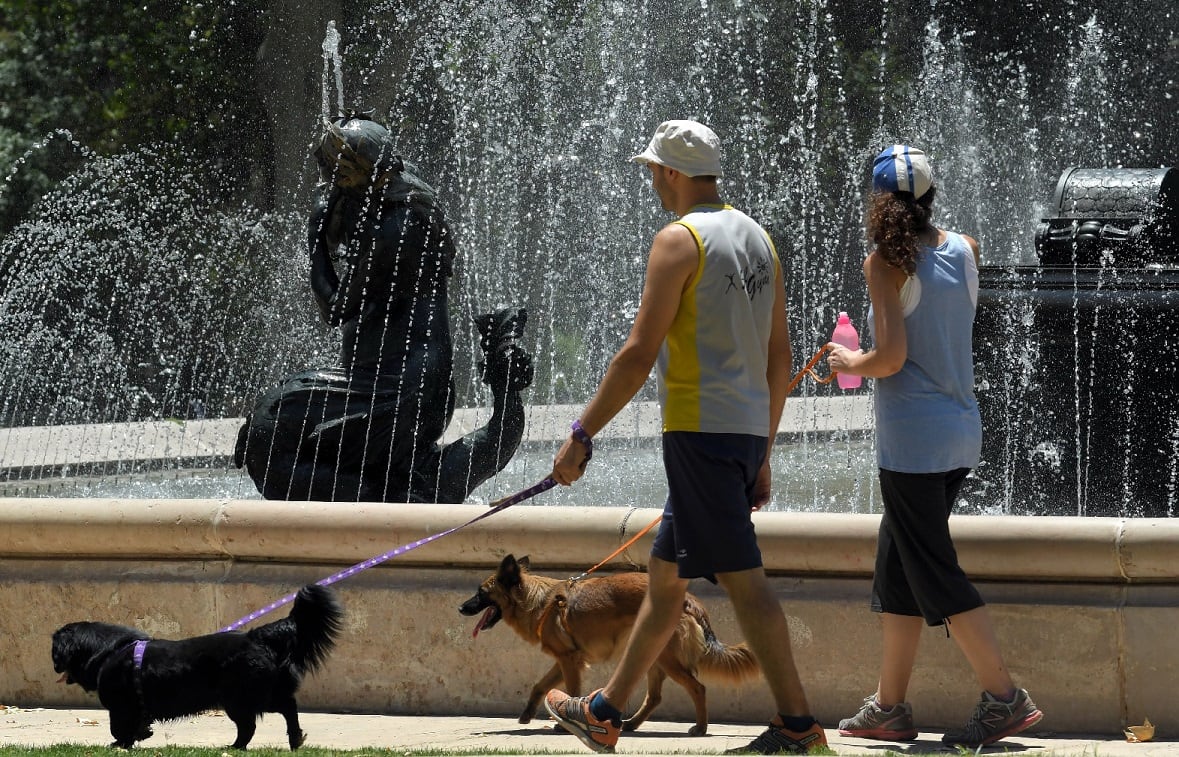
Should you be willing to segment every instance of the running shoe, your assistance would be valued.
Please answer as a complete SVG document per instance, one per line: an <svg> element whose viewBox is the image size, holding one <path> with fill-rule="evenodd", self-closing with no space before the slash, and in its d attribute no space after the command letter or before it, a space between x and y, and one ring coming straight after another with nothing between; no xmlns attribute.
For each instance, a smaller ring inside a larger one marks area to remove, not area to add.
<svg viewBox="0 0 1179 757"><path fill-rule="evenodd" d="M903 702L895 705L889 710L885 710L880 707L874 694L864 699L862 707L856 715L839 722L839 735L882 740L902 741L915 739L918 734L913 722L911 705Z"/></svg>
<svg viewBox="0 0 1179 757"><path fill-rule="evenodd" d="M746 746L725 751L724 754L736 755L745 754L760 754L764 755L783 754L805 754L812 750L828 746L824 730L817 722L804 732L795 732L771 723L767 729Z"/></svg>
<svg viewBox="0 0 1179 757"><path fill-rule="evenodd" d="M984 691L972 715L962 729L945 732L942 741L946 744L975 748L987 745L1022 731L1040 721L1043 715L1024 689L1017 689L1013 701L1009 703L1001 702L990 694Z"/></svg>
<svg viewBox="0 0 1179 757"><path fill-rule="evenodd" d="M612 753L620 735L621 724L616 724L608 720L598 720L593 714L590 708L590 702L600 689L586 696L580 697L572 697L560 690L554 689L548 692L545 698L545 706L552 717L564 728L577 737L589 748L598 753Z"/></svg>

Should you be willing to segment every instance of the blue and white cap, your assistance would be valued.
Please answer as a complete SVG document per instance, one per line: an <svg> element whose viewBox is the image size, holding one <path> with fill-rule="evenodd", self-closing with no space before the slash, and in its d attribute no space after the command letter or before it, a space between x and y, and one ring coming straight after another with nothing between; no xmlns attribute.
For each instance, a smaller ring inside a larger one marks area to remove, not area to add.
<svg viewBox="0 0 1179 757"><path fill-rule="evenodd" d="M927 157L921 149L898 144L886 148L875 158L873 169L873 190L884 192L911 192L915 198L920 198L929 190L933 183L931 168Z"/></svg>

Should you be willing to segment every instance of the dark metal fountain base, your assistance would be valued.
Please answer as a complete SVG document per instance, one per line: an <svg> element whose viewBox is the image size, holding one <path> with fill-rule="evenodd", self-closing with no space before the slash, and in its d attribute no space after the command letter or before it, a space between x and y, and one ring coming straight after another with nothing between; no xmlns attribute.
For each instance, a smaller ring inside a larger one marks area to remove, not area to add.
<svg viewBox="0 0 1179 757"><path fill-rule="evenodd" d="M1015 513L1166 518L1179 514L1179 169L1068 169L1060 176L1049 217L1042 219L1034 240L1040 266L982 267L974 337L977 395L983 422L983 459L975 474L973 498L983 507Z"/></svg>
<svg viewBox="0 0 1179 757"><path fill-rule="evenodd" d="M1179 269L1080 269L1031 267L981 268L980 295L974 335L977 394L984 425L983 461L977 470L976 502L1020 514L1171 517L1179 512Z"/></svg>

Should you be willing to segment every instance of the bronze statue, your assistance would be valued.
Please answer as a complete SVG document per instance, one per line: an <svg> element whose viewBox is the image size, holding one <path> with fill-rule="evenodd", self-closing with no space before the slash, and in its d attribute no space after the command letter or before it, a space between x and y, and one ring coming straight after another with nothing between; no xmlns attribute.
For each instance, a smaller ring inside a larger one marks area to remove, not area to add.
<svg viewBox="0 0 1179 757"><path fill-rule="evenodd" d="M476 317L484 358L479 372L493 394L493 414L487 425L443 447L438 441L452 418L455 401L447 295L455 249L453 238L432 189L396 151L392 136L381 124L353 113L330 122L315 153L327 191L312 212L309 223L311 289L325 322L342 330L340 366L294 374L261 397L239 432L235 455L237 467L245 466L263 496L269 499L351 501L462 502L473 489L504 467L517 448L524 429L523 405L519 394L532 380L531 356L516 343L526 323L525 310L504 310Z"/></svg>

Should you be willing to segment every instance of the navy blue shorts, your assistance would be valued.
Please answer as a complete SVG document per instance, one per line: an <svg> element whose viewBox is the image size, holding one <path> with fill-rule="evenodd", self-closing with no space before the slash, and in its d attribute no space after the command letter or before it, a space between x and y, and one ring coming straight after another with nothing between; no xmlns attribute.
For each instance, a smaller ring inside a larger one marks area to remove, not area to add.
<svg viewBox="0 0 1179 757"><path fill-rule="evenodd" d="M985 602L959 565L948 522L959 490L969 470L964 468L943 473L910 474L880 469L879 474L884 510L878 536L871 605L873 611L908 616L922 616L929 626L943 625L945 618L982 606Z"/></svg>
<svg viewBox="0 0 1179 757"><path fill-rule="evenodd" d="M663 455L669 494L651 552L654 557L677 564L679 578L687 579L703 577L715 582L715 574L756 568L762 566L762 557L757 543L751 516L757 474L766 455L767 438L743 434L723 434L688 432L665 432L662 437Z"/></svg>

